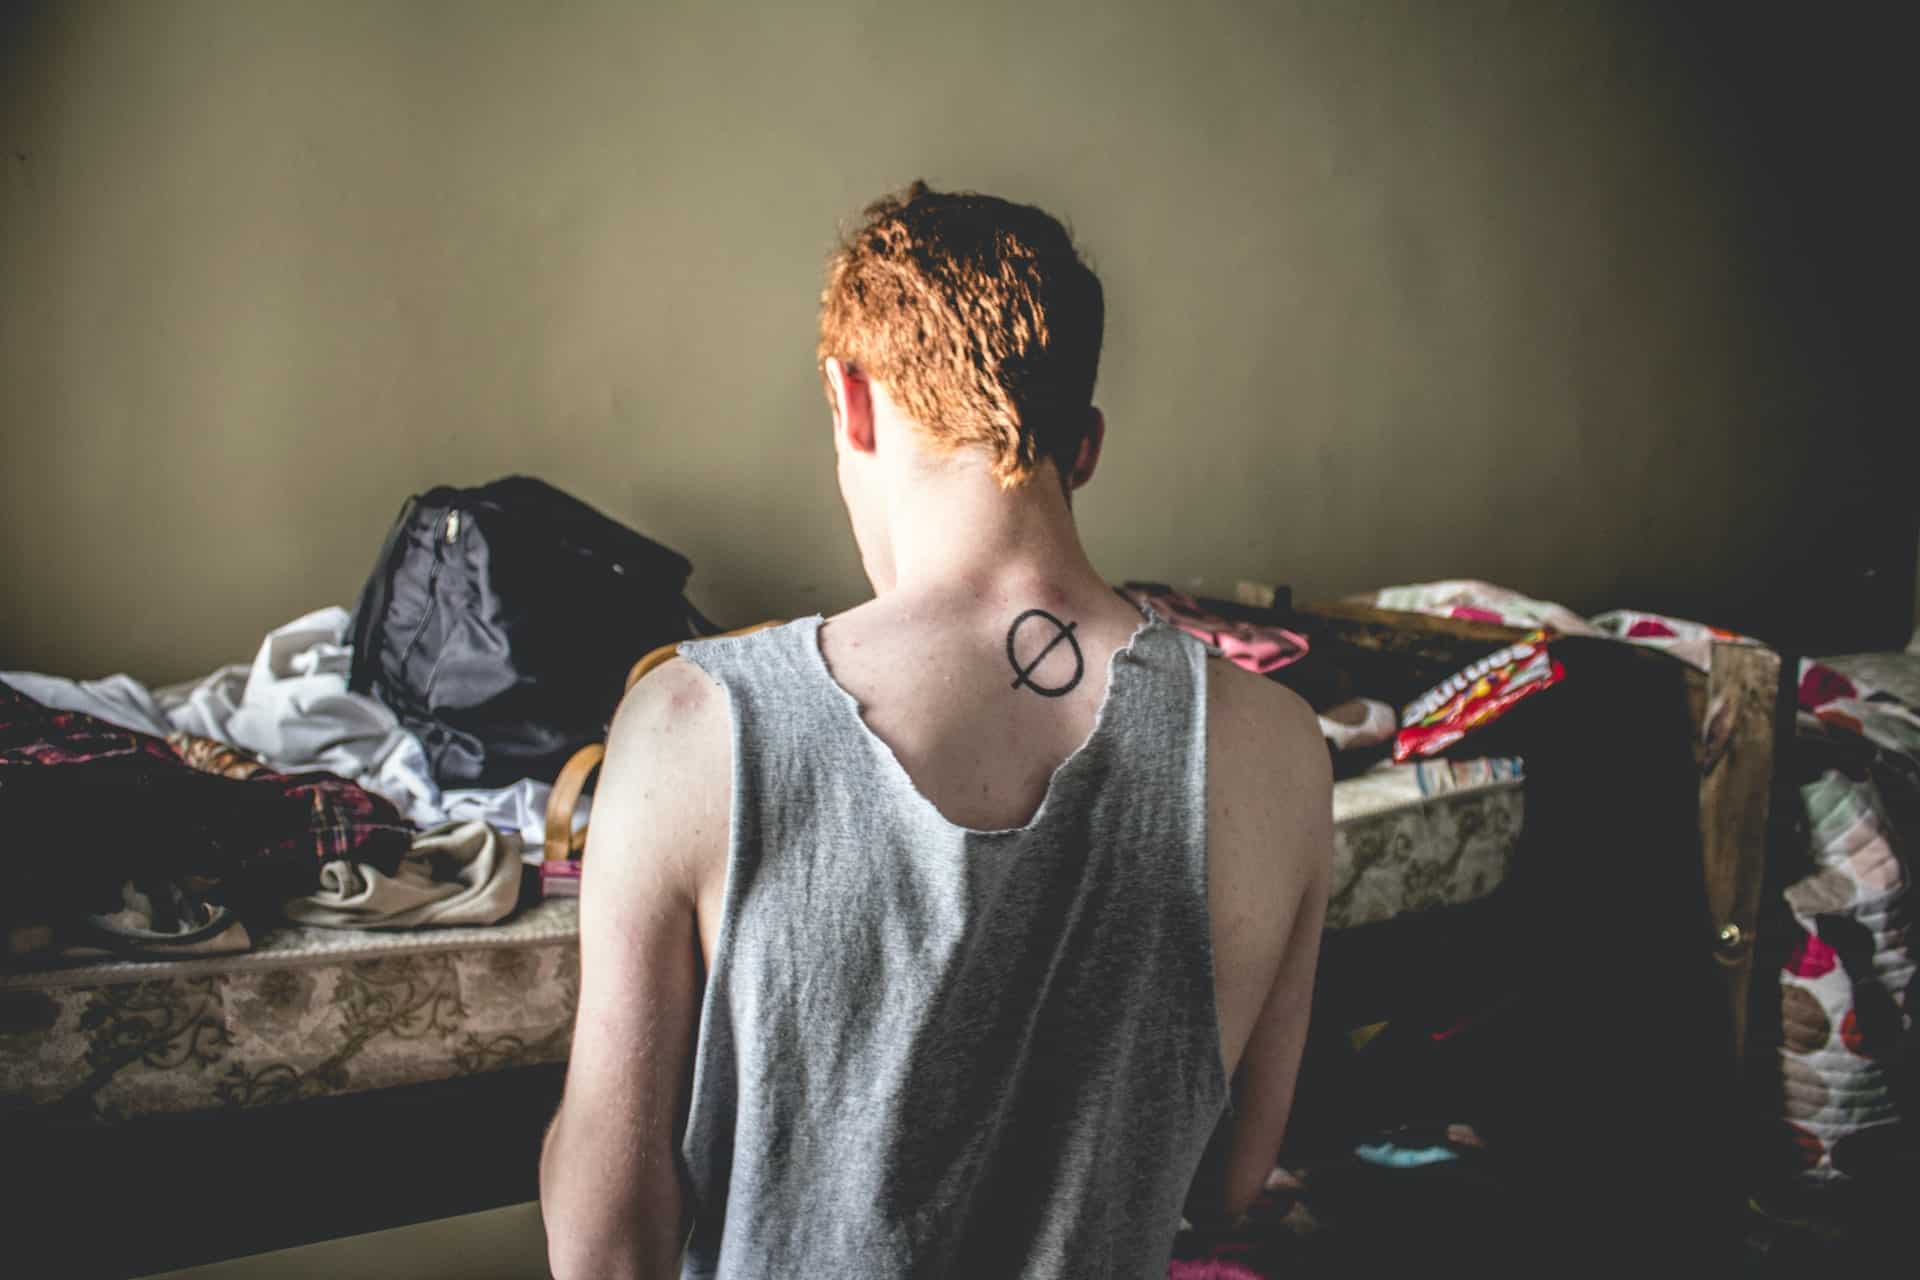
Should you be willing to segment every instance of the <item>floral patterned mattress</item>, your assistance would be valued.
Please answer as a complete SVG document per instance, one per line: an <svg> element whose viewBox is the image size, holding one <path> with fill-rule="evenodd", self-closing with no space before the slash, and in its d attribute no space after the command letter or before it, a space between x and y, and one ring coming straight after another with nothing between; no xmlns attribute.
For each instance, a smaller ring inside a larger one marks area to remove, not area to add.
<svg viewBox="0 0 1920 1280"><path fill-rule="evenodd" d="M578 986L577 899L554 899L533 905L498 925L395 934L291 926L263 933L247 954L152 962L111 962L32 973L0 974L0 1097L106 1121L149 1113L244 1107L432 1081L461 1075L563 1060L567 1053Z"/></svg>
<svg viewBox="0 0 1920 1280"><path fill-rule="evenodd" d="M52 1108L78 1120L112 1121L150 1113L246 1107L398 1086L565 1059L578 987L577 899L561 898L535 904L499 925L397 934L290 926L263 933L247 954L156 962L109 962L34 972L0 973L0 1095L8 1108ZM1521 782L1510 762L1471 762L1466 766L1400 766L1335 784L1335 877L1328 926L1347 927L1481 897L1504 879L1521 826Z"/></svg>
<svg viewBox="0 0 1920 1280"><path fill-rule="evenodd" d="M1455 762L1440 760L1382 768L1334 784L1335 842L1327 927L1344 928L1381 922L1399 915L1465 903L1486 896L1505 879L1520 837L1523 814L1523 772L1519 760L1494 758Z"/></svg>

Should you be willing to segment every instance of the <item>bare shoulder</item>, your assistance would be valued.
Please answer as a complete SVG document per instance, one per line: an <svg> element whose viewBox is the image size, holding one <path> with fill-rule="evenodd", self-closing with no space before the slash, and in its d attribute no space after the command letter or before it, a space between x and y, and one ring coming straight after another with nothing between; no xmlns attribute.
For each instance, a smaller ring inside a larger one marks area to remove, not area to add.
<svg viewBox="0 0 1920 1280"><path fill-rule="evenodd" d="M1247 731L1269 731L1302 746L1307 740L1321 741L1317 717L1305 700L1281 683L1250 672L1223 658L1211 658L1208 663L1209 709L1215 720L1223 720Z"/></svg>
<svg viewBox="0 0 1920 1280"><path fill-rule="evenodd" d="M1209 660L1209 715L1212 741L1234 752L1237 759L1258 767L1248 769L1273 782L1290 782L1317 790L1331 787L1331 763L1317 716L1306 701L1286 686L1242 669L1222 658Z"/></svg>
<svg viewBox="0 0 1920 1280"><path fill-rule="evenodd" d="M1313 710L1291 690L1219 659L1208 663L1208 873L1223 1060L1237 1070L1243 1051L1253 1054L1262 1072L1287 1057L1285 1029L1310 992L1323 903L1332 877L1331 760ZM1285 1106L1265 1131L1277 1147ZM1262 1017L1274 1024L1265 1038L1255 1036Z"/></svg>
<svg viewBox="0 0 1920 1280"><path fill-rule="evenodd" d="M678 656L651 671L628 691L613 717L601 787L642 785L663 803L671 803L664 784L697 788L709 782L727 783L726 770L710 778L716 750L725 762L731 719L723 689L693 662Z"/></svg>
<svg viewBox="0 0 1920 1280"><path fill-rule="evenodd" d="M724 725L725 696L718 684L691 660L677 656L656 667L627 691L616 712L614 723L616 732L624 725L630 731L670 731L677 727L689 727L716 714Z"/></svg>
<svg viewBox="0 0 1920 1280"><path fill-rule="evenodd" d="M1331 761L1316 715L1303 698L1279 683L1241 669L1222 658L1209 661L1208 701L1211 808L1228 835L1242 835L1269 848L1275 836L1301 835L1300 845L1316 863L1321 841L1316 838L1319 828L1331 821Z"/></svg>
<svg viewBox="0 0 1920 1280"><path fill-rule="evenodd" d="M588 863L609 846L623 862L648 862L686 886L697 885L717 848L723 856L731 789L730 713L724 691L697 665L678 656L650 672L626 694L614 717L594 806Z"/></svg>

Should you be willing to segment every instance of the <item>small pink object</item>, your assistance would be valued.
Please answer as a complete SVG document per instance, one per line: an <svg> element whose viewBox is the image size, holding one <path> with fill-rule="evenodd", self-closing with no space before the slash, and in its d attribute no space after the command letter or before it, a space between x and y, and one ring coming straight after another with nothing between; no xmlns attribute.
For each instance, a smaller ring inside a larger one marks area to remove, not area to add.
<svg viewBox="0 0 1920 1280"><path fill-rule="evenodd" d="M1174 1259L1169 1263L1168 1280L1265 1280L1262 1274L1234 1262L1222 1259L1207 1258L1203 1259Z"/></svg>
<svg viewBox="0 0 1920 1280"><path fill-rule="evenodd" d="M1806 979L1817 979L1832 971L1838 964L1837 953L1815 934L1806 933L1790 955L1785 966L1787 971L1794 976Z"/></svg>
<svg viewBox="0 0 1920 1280"><path fill-rule="evenodd" d="M574 859L550 859L540 863L542 898L578 897L582 862Z"/></svg>
<svg viewBox="0 0 1920 1280"><path fill-rule="evenodd" d="M1853 699L1859 696L1857 688L1848 677L1828 666L1815 662L1804 664L1798 691L1798 705L1803 710L1816 711L1827 703L1844 699Z"/></svg>
<svg viewBox="0 0 1920 1280"><path fill-rule="evenodd" d="M1246 670L1265 675L1305 658L1310 646L1306 637L1285 628L1223 618L1206 610L1198 602L1183 593L1131 583L1122 590L1127 597L1159 615L1179 629L1218 649L1224 657Z"/></svg>

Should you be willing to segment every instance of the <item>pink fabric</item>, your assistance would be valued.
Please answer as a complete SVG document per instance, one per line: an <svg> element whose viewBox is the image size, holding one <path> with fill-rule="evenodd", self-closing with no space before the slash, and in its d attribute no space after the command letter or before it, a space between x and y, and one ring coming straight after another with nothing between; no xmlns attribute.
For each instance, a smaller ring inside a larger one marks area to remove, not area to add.
<svg viewBox="0 0 1920 1280"><path fill-rule="evenodd" d="M1231 1261L1216 1259L1173 1259L1170 1264L1168 1274L1170 1280L1267 1280L1260 1273Z"/></svg>
<svg viewBox="0 0 1920 1280"><path fill-rule="evenodd" d="M1853 682L1843 674L1820 663L1808 661L1803 663L1798 691L1798 704L1801 709L1814 712L1829 702L1854 699L1861 695Z"/></svg>
<svg viewBox="0 0 1920 1280"><path fill-rule="evenodd" d="M1217 648L1229 660L1249 671L1265 675L1305 658L1310 644L1304 636L1283 628L1230 620L1208 612L1189 596L1173 591L1149 591L1131 586L1124 591L1129 598L1159 614L1176 627Z"/></svg>
<svg viewBox="0 0 1920 1280"><path fill-rule="evenodd" d="M1801 940L1790 955L1785 967L1787 972L1797 977L1813 979L1821 977L1834 970L1838 963L1838 958L1833 949L1815 934L1803 933Z"/></svg>

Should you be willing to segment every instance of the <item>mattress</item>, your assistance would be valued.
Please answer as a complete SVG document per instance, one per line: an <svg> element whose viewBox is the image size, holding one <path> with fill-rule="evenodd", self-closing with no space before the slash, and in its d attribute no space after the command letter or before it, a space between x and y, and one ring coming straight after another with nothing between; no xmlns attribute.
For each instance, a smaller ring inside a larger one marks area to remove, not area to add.
<svg viewBox="0 0 1920 1280"><path fill-rule="evenodd" d="M557 899L535 904L498 925L395 934L289 926L262 933L250 953L153 962L109 962L37 972L0 974L0 1094L12 1104L59 1109L68 1119L110 1121L151 1113L246 1107L385 1088L565 1059L578 989L577 899Z"/></svg>
<svg viewBox="0 0 1920 1280"><path fill-rule="evenodd" d="M565 1060L578 990L577 899L559 898L535 904L496 926L387 933L288 926L263 932L249 953L151 962L115 961L0 975L0 1094L13 1106L56 1109L75 1121L114 1121L145 1114L257 1106L399 1086ZM1396 766L1335 784L1335 867L1328 926L1350 927L1481 897L1505 877L1521 825L1521 781L1510 761Z"/></svg>
<svg viewBox="0 0 1920 1280"><path fill-rule="evenodd" d="M1519 840L1524 815L1522 766L1517 759L1487 759L1456 762L1436 761L1390 766L1333 784L1334 858L1327 926L1335 930L1380 922L1400 915L1470 902L1486 896L1506 878Z"/></svg>

